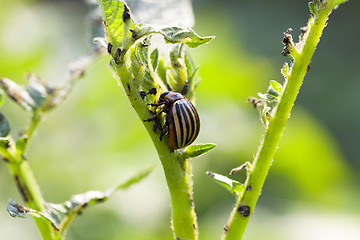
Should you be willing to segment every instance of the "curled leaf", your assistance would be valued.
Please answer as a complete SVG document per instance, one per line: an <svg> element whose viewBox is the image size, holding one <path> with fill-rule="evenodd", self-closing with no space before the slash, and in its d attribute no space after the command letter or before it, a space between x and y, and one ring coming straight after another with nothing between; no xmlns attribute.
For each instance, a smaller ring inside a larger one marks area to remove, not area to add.
<svg viewBox="0 0 360 240"><path fill-rule="evenodd" d="M9 79L5 78L1 79L0 80L0 84L6 93L10 98L24 109L28 111L32 111L36 106L36 104L29 93L21 86L17 84Z"/></svg>
<svg viewBox="0 0 360 240"><path fill-rule="evenodd" d="M159 28L153 27L149 25L143 24L139 24L138 26L137 24L138 34L139 32L138 37L140 37L155 33L157 33L163 35L164 39L167 43L183 43L187 45L187 46L191 48L195 48L203 44L210 42L213 38L214 40L214 36L211 36L201 37L194 32L195 31L190 28L186 27L171 27Z"/></svg>
<svg viewBox="0 0 360 240"><path fill-rule="evenodd" d="M192 29L188 28L172 27L169 27L161 29L154 31L163 35L166 42L171 43L184 43L188 46L192 48L195 48L203 44L205 44L209 42L214 38L213 36L205 37L201 37L195 33Z"/></svg>

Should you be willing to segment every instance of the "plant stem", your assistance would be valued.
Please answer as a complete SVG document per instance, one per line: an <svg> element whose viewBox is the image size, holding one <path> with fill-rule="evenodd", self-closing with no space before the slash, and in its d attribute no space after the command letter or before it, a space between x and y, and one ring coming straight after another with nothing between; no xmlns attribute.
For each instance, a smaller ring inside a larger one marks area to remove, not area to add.
<svg viewBox="0 0 360 240"><path fill-rule="evenodd" d="M182 167L180 158L175 154L169 154L169 150L166 145L166 148L156 147L163 167L171 197L172 207L172 225L175 239L197 239L198 232L197 227L196 215L194 210L191 171L190 159L185 160L184 169Z"/></svg>
<svg viewBox="0 0 360 240"><path fill-rule="evenodd" d="M152 140L159 156L165 175L171 198L172 212L172 225L175 239L189 239L193 240L197 239L197 223L193 203L193 196L191 174L191 168L190 159L183 159L179 151L171 152L167 144L167 136L164 136L162 141L159 140L159 134L154 133L152 123L142 121L149 118L149 111L147 106L140 96L139 90L134 83L135 82L130 75L128 69L126 68L126 64L120 64L118 65L113 65L109 68L114 71L114 76L118 76L120 81L124 88L133 107L141 120Z"/></svg>
<svg viewBox="0 0 360 240"><path fill-rule="evenodd" d="M8 162L9 168L13 176L19 191L27 207L35 210L41 212L45 212L45 201L40 190L40 188L35 178L28 162L23 155L25 148L19 149L15 146L8 146L10 147L1 149L1 152L4 157L10 158ZM33 217L44 240L45 239L59 240L63 239L60 233L58 232L48 223L39 218ZM25 133L30 141L36 128L41 121L42 111L35 111L32 118L29 126L25 132ZM28 145L29 141L28 140L25 144L26 147Z"/></svg>
<svg viewBox="0 0 360 240"><path fill-rule="evenodd" d="M230 240L241 239L248 223L250 217L253 212L270 167L272 163L274 155L278 147L279 142L286 124L305 75L309 64L326 23L328 16L331 12L334 6L334 1L327 1L323 8L316 16L310 18L308 26L309 33L301 50L294 60L292 68L285 86L284 91L278 105L273 118L269 123L253 163L253 172L247 180L245 184L247 190L237 200L236 205L232 212L227 226L225 229L222 239Z"/></svg>
<svg viewBox="0 0 360 240"><path fill-rule="evenodd" d="M9 163L9 167L12 174L16 182L16 184L21 194L24 201L29 208L42 212L45 212L44 205L45 202L35 178L29 165L27 161L18 159ZM62 237L56 233L52 227L46 222L39 218L33 217L44 240L45 239L62 239Z"/></svg>

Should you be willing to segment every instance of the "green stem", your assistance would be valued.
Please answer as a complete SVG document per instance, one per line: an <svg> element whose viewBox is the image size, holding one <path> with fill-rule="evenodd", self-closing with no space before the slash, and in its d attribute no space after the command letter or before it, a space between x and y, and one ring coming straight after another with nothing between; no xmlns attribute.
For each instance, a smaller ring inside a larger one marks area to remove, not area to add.
<svg viewBox="0 0 360 240"><path fill-rule="evenodd" d="M45 202L35 178L29 165L27 161L17 159L19 160L9 163L9 167L12 174L15 180L20 193L27 207L41 212L45 212L44 205ZM44 240L45 239L62 239L62 237L56 233L52 227L46 222L39 218L33 217Z"/></svg>
<svg viewBox="0 0 360 240"><path fill-rule="evenodd" d="M1 154L9 160L7 161L10 171L13 176L19 191L27 207L40 212L45 212L45 201L40 190L40 188L34 176L29 164L27 160L25 160L23 154L25 150L25 147L29 144L29 140L32 139L35 130L42 118L42 111L35 111L31 120L30 124L25 132L25 134L28 138L26 142L23 143L24 145L21 144L13 146L8 146L8 148L1 148ZM47 222L40 218L34 217L34 219L43 238L47 240L63 240L62 234L58 232Z"/></svg>
<svg viewBox="0 0 360 240"><path fill-rule="evenodd" d="M165 135L162 141L159 140L159 134L154 133L152 123L142 121L149 118L149 111L145 101L143 101L140 95L139 90L133 80L125 64L122 65L113 65L110 69L114 70L114 76L119 76L119 79L125 90L131 103L149 134L154 144L162 164L165 175L171 198L172 214L172 225L175 239L189 239L193 240L197 239L198 234L197 227L196 215L194 210L191 174L191 168L190 159L183 159L181 153L177 151L171 152L167 144L167 138Z"/></svg>
<svg viewBox="0 0 360 240"><path fill-rule="evenodd" d="M247 190L237 200L236 205L232 212L227 226L225 229L222 239L230 240L241 239L248 223L250 217L253 212L270 167L284 129L305 75L309 64L326 23L328 16L331 12L334 6L334 1L327 1L322 10L315 17L311 17L308 25L309 33L299 54L294 60L291 72L288 79L282 96L273 118L270 122L261 143L253 163L253 172L247 180L245 184Z"/></svg>
<svg viewBox="0 0 360 240"><path fill-rule="evenodd" d="M34 133L37 127L41 121L44 113L43 112L40 108L39 110L35 110L31 119L31 121L24 134L25 135L27 136L27 140L25 144L25 147L27 147L31 141L34 135ZM20 154L22 154L24 153L26 148L25 148L20 151Z"/></svg>

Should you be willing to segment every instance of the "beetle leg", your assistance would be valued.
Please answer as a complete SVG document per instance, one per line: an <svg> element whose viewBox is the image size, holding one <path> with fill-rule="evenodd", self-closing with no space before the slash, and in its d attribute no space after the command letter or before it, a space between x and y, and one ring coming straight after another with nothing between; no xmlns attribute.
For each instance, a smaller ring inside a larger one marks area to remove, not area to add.
<svg viewBox="0 0 360 240"><path fill-rule="evenodd" d="M158 118L154 120L153 129L153 130L155 133L157 129L162 129L162 124L161 126L160 119Z"/></svg>
<svg viewBox="0 0 360 240"><path fill-rule="evenodd" d="M154 106L152 107L157 107L161 105L161 103L149 103L146 105Z"/></svg>
<svg viewBox="0 0 360 240"><path fill-rule="evenodd" d="M166 121L163 127L162 126L162 130L160 134L159 140L162 141L162 137L168 133L168 129L169 123L168 117L167 116Z"/></svg>
<svg viewBox="0 0 360 240"><path fill-rule="evenodd" d="M154 117L143 120L144 122L148 122L155 121L158 117L158 115L154 116Z"/></svg>
<svg viewBox="0 0 360 240"><path fill-rule="evenodd" d="M168 128L165 124L162 129L162 132L160 133L159 140L162 141L162 137L168 133Z"/></svg>

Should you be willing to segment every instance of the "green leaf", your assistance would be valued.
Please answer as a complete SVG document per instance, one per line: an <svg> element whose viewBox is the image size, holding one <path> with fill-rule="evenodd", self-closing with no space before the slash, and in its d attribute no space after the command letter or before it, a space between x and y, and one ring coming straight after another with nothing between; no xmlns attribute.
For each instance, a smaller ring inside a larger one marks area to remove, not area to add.
<svg viewBox="0 0 360 240"><path fill-rule="evenodd" d="M99 4L101 8L104 21L104 26L107 42L113 45L112 49L117 50L115 49L122 48L124 37L124 31L126 31L125 35L125 39L132 39L133 34L130 30L135 30L135 25L132 19L128 17L130 13L127 6L121 1L117 0L98 0ZM124 27L124 23L128 24L125 30Z"/></svg>
<svg viewBox="0 0 360 240"><path fill-rule="evenodd" d="M150 56L152 67L154 72L156 72L159 62L159 54L158 49L157 49L153 50L153 51Z"/></svg>
<svg viewBox="0 0 360 240"><path fill-rule="evenodd" d="M27 76L28 80L27 90L30 95L35 102L36 103L36 107L40 107L43 103L47 97L47 89L45 85L36 75L32 74L28 74Z"/></svg>
<svg viewBox="0 0 360 240"><path fill-rule="evenodd" d="M164 85L168 84L167 83L166 75L168 68L165 64L164 59L165 58L160 58L159 61L157 71L157 73L161 80Z"/></svg>
<svg viewBox="0 0 360 240"><path fill-rule="evenodd" d="M97 204L102 203L107 200L118 190L122 189L126 189L142 180L146 177L151 173L155 166L152 166L139 172L133 176L123 183L113 187L103 192L99 191L89 191L85 193L73 195L70 200L60 204L48 203L46 207L46 212L50 219L52 219L53 224L63 232L81 211L82 212L86 207Z"/></svg>
<svg viewBox="0 0 360 240"><path fill-rule="evenodd" d="M35 102L27 91L21 86L17 84L9 79L5 78L1 79L0 80L0 84L6 93L10 98L24 109L28 111L32 111L36 106Z"/></svg>
<svg viewBox="0 0 360 240"><path fill-rule="evenodd" d="M173 27L158 28L145 24L140 24L136 26L136 32L138 32L138 38L155 33L161 34L164 38L167 43L184 43L191 48L195 48L203 44L210 42L213 38L214 40L214 36L201 37L194 32L191 28Z"/></svg>
<svg viewBox="0 0 360 240"><path fill-rule="evenodd" d="M191 48L195 48L203 44L205 44L209 42L214 38L213 36L205 37L201 37L196 34L193 30L189 28L171 27L166 27L168 28L164 28L157 30L153 31L163 35L166 42L171 43L184 43Z"/></svg>
<svg viewBox="0 0 360 240"><path fill-rule="evenodd" d="M195 144L191 145L184 150L183 156L186 158L191 158L199 156L208 152L216 147L216 144L208 143L206 144Z"/></svg>
<svg viewBox="0 0 360 240"><path fill-rule="evenodd" d="M155 167L155 165L153 165L149 167L140 171L136 174L123 183L118 185L115 187L114 187L112 191L117 191L115 190L123 189L123 190L128 188L134 184L139 182L149 175L154 169Z"/></svg>
<svg viewBox="0 0 360 240"><path fill-rule="evenodd" d="M289 73L290 69L289 64L286 62L285 62L282 69L281 70L282 75L287 79L289 77Z"/></svg>
<svg viewBox="0 0 360 240"><path fill-rule="evenodd" d="M231 179L225 176L209 171L207 173L214 181L218 183L222 186L224 187L232 193L237 196L240 196L241 192L242 192L245 190L245 186L237 181Z"/></svg>
<svg viewBox="0 0 360 240"><path fill-rule="evenodd" d="M203 44L210 42L213 38L214 40L214 36L201 37L194 32L191 28L172 27L160 28L156 28L149 25L144 24L140 24L137 26L138 32L138 36L140 37L148 35L153 33L157 33L163 35L164 38L167 43L184 43L191 48L195 48Z"/></svg>
<svg viewBox="0 0 360 240"><path fill-rule="evenodd" d="M10 129L10 125L5 116L1 113L0 114L0 137L5 137L9 134L11 127Z"/></svg>
<svg viewBox="0 0 360 240"><path fill-rule="evenodd" d="M348 1L349 0L336 0L335 3L335 8L338 4L339 5Z"/></svg>
<svg viewBox="0 0 360 240"><path fill-rule="evenodd" d="M184 44L178 44L174 46L170 52L171 69L169 69L167 73L167 77L168 85L170 86L171 90L182 93L182 91L184 87L188 82L187 81L188 79L185 65L183 57L184 57L184 50L185 52Z"/></svg>
<svg viewBox="0 0 360 240"><path fill-rule="evenodd" d="M270 83L271 88L279 95L283 94L282 93L282 90L283 88L281 84L274 80L271 80Z"/></svg>
<svg viewBox="0 0 360 240"><path fill-rule="evenodd" d="M317 9L316 4L312 1L308 3L308 5L310 12L314 15L318 14L317 13Z"/></svg>
<svg viewBox="0 0 360 240"><path fill-rule="evenodd" d="M144 45L142 42L138 42L133 49L132 47L129 52L131 61L131 70L132 74L136 77L136 82L140 84L143 91L147 92L153 88L158 88L154 80L154 73L152 67L151 68L153 60L155 65L156 58L155 53L153 56L154 59L151 59L151 55L149 53L149 48L147 44ZM151 94L146 97L151 98L146 100L154 101L153 100L154 95ZM140 68L145 68L143 69ZM144 71L146 72L141 72Z"/></svg>

